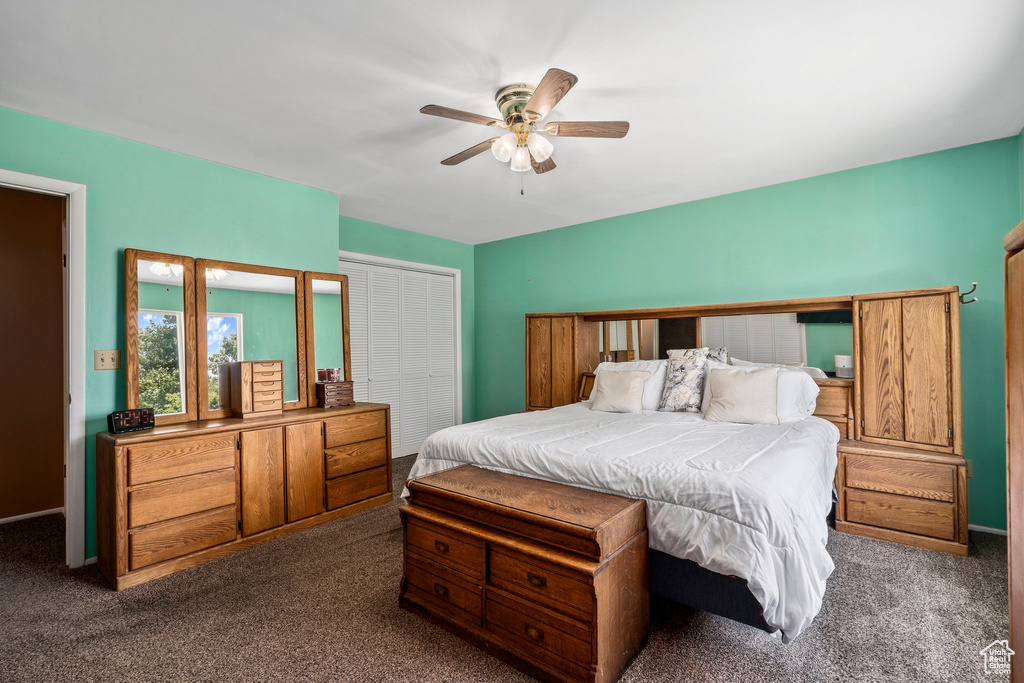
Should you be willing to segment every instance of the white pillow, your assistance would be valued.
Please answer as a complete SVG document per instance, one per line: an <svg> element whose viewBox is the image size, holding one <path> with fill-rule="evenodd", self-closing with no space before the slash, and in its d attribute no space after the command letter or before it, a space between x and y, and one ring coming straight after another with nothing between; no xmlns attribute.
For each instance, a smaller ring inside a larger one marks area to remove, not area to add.
<svg viewBox="0 0 1024 683"><path fill-rule="evenodd" d="M754 366L732 366L715 361L709 360L706 365L707 376L714 369L730 369L738 371L750 372L779 367L777 399L777 412L779 423L794 422L813 415L816 405L816 398L820 390L810 375L797 368L773 365L766 368ZM705 392L701 411L706 414L710 397L705 384Z"/></svg>
<svg viewBox="0 0 1024 683"><path fill-rule="evenodd" d="M735 358L729 358L730 364L739 367L755 367L759 368L772 367L778 367L798 369L806 373L813 378L820 379L827 379L827 374L819 368L810 366L805 366L797 364L787 365L789 364L759 363L751 362Z"/></svg>
<svg viewBox="0 0 1024 683"><path fill-rule="evenodd" d="M657 410L660 402L666 379L668 359L654 360L623 362L601 362L595 371L595 376L603 372L640 371L647 371L651 373L644 387L642 403L643 410ZM594 390L591 391L591 398L593 398Z"/></svg>
<svg viewBox="0 0 1024 683"><path fill-rule="evenodd" d="M780 424L777 408L781 369L777 367L746 370L742 368L720 369L707 369L707 385L704 396L710 396L708 407L704 417L710 421L749 424Z"/></svg>
<svg viewBox="0 0 1024 683"><path fill-rule="evenodd" d="M625 371L607 372L596 374L594 388L592 393L593 399L592 410L607 412L630 413L642 413L642 399L644 392L644 385L651 375L650 371Z"/></svg>

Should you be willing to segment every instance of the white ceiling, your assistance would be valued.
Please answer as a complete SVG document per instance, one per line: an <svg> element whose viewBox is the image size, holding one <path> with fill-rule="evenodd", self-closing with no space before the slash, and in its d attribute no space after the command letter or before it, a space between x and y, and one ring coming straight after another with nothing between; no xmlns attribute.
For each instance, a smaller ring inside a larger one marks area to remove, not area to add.
<svg viewBox="0 0 1024 683"><path fill-rule="evenodd" d="M238 0L68 3L64 0L0 0L0 105L338 193L341 214L474 244L1013 135L1024 126L1024 5L1020 0L750 0L650 2L563 1L297 2ZM492 136L489 128L418 114L420 106L432 103L495 116L493 94L499 86L521 81L536 83L549 66L572 71L580 81L547 120L629 120L632 128L623 140L554 139L557 169L542 176L513 173L486 153L452 168L438 161Z"/></svg>

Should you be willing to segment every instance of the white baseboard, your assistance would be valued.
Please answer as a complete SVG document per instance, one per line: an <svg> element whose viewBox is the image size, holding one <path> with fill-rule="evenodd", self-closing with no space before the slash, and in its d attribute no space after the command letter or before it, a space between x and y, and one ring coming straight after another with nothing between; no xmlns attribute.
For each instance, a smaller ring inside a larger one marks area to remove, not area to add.
<svg viewBox="0 0 1024 683"><path fill-rule="evenodd" d="M1007 536L1008 534L1007 530L993 528L982 526L977 525L969 524L969 530L987 533L990 533L998 535Z"/></svg>
<svg viewBox="0 0 1024 683"><path fill-rule="evenodd" d="M84 565L89 565L94 564L97 562L97 558L98 557L94 556L93 557L87 558L84 563Z"/></svg>
<svg viewBox="0 0 1024 683"><path fill-rule="evenodd" d="M22 520L59 513L64 515L64 507L52 509L14 516L2 519L0 519L0 524L3 524Z"/></svg>

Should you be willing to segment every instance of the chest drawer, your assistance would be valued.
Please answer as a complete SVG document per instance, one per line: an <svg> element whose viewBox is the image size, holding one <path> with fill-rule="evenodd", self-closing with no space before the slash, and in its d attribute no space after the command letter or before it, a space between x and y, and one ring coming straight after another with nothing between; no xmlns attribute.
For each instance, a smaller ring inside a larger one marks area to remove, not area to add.
<svg viewBox="0 0 1024 683"><path fill-rule="evenodd" d="M490 549L489 574L489 583L495 586L560 610L568 609L587 615L593 614L594 598L592 585L586 581L572 578L550 566L509 550L492 545Z"/></svg>
<svg viewBox="0 0 1024 683"><path fill-rule="evenodd" d="M449 568L454 569L474 578L482 579L484 563L484 543L479 539L462 534L454 530L440 527L417 520L409 520L406 531L406 541L408 550Z"/></svg>
<svg viewBox="0 0 1024 683"><path fill-rule="evenodd" d="M385 411L379 410L341 416L325 420L325 447L330 448L372 439L386 437Z"/></svg>
<svg viewBox="0 0 1024 683"><path fill-rule="evenodd" d="M127 453L128 471L128 486L231 467L235 465L236 440L237 434L232 432L218 435L161 441L157 443L130 446Z"/></svg>
<svg viewBox="0 0 1024 683"><path fill-rule="evenodd" d="M955 540L955 517L953 504L938 501L848 488L846 492L846 515L847 521L946 540Z"/></svg>
<svg viewBox="0 0 1024 683"><path fill-rule="evenodd" d="M435 604L446 610L453 610L456 618L480 626L482 617L482 592L480 587L454 574L418 561L413 556L406 556L406 590L428 604Z"/></svg>
<svg viewBox="0 0 1024 683"><path fill-rule="evenodd" d="M846 486L860 489L947 502L954 502L955 476L955 467L939 463L924 462L850 454L846 454L845 459Z"/></svg>
<svg viewBox="0 0 1024 683"><path fill-rule="evenodd" d="M232 541L236 538L237 528L236 508L232 506L199 513L170 521L131 531L129 535L129 555L130 569L135 570L152 564L224 543Z"/></svg>
<svg viewBox="0 0 1024 683"><path fill-rule="evenodd" d="M486 594L485 612L487 630L504 639L511 640L513 647L525 652L532 652L558 668L565 669L566 661L581 667L589 667L592 657L591 634L589 627L575 621L564 619L507 595L489 590Z"/></svg>
<svg viewBox="0 0 1024 683"><path fill-rule="evenodd" d="M130 527L137 527L227 505L234 505L236 501L236 484L235 469L232 468L140 485L130 490L128 494L128 521Z"/></svg>
<svg viewBox="0 0 1024 683"><path fill-rule="evenodd" d="M357 472L376 467L385 466L387 462L387 456L386 439L380 438L328 449L326 456L327 478L333 478Z"/></svg>

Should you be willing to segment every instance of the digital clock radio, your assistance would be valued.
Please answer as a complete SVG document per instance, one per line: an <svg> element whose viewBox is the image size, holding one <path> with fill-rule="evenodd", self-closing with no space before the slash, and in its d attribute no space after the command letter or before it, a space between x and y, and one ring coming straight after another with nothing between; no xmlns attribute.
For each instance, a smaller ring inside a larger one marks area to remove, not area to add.
<svg viewBox="0 0 1024 683"><path fill-rule="evenodd" d="M114 434L151 429L154 427L154 419L155 417L153 408L138 408L118 411L108 414L107 418L108 426L108 431Z"/></svg>

